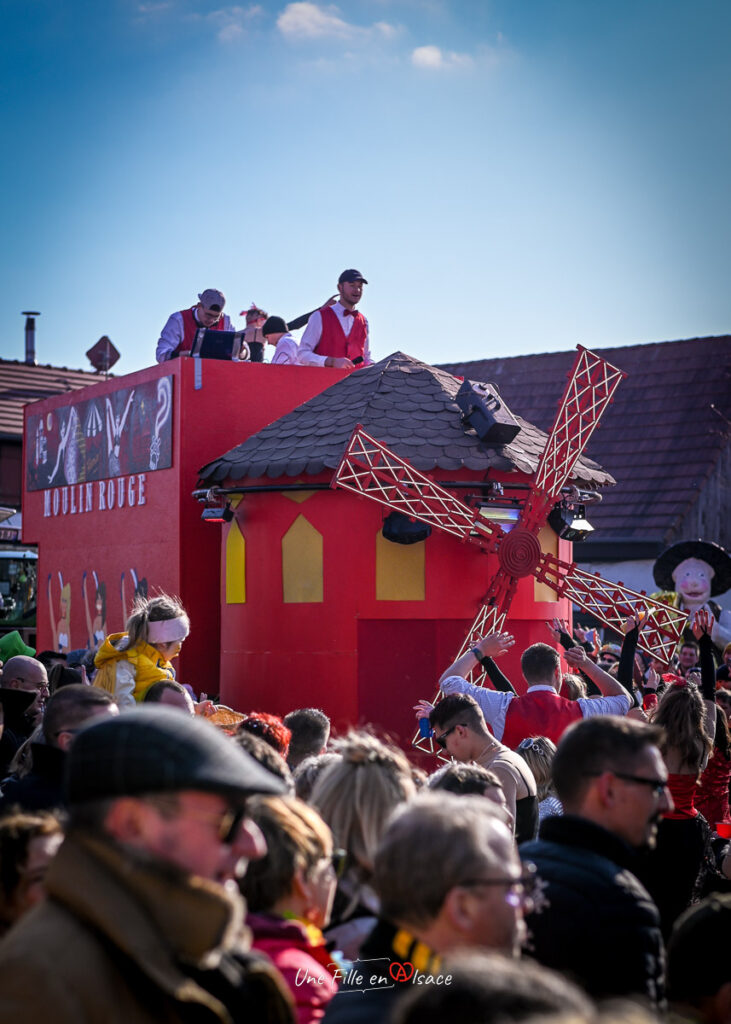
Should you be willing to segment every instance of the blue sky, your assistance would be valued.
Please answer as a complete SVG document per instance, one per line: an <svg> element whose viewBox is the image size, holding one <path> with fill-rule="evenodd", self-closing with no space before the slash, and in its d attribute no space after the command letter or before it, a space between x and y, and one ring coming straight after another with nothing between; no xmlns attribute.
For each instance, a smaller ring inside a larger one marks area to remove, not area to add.
<svg viewBox="0 0 731 1024"><path fill-rule="evenodd" d="M117 373L152 363L158 331L171 311L191 305L204 287L222 288L233 317L253 301L287 318L314 307L331 293L340 270L355 265L370 281L360 308L369 316L374 357L399 349L430 362L720 334L731 330L729 169L731 165L731 4L721 0L354 0L336 5L282 1L224 6L222 0L5 0L1 82L4 159L0 168L5 242L2 249L3 356L23 358L23 309L39 309L38 360L81 368L90 345L107 333L123 354Z"/></svg>

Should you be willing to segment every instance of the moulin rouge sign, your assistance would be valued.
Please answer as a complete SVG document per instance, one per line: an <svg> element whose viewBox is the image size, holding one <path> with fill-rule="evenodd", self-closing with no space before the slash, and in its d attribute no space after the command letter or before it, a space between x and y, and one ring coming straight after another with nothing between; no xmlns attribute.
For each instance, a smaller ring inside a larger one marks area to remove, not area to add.
<svg viewBox="0 0 731 1024"><path fill-rule="evenodd" d="M147 500L148 473L172 466L172 375L102 396L76 402L44 414L29 416L27 425L26 484L29 491L43 490L43 517L55 517L144 506Z"/></svg>

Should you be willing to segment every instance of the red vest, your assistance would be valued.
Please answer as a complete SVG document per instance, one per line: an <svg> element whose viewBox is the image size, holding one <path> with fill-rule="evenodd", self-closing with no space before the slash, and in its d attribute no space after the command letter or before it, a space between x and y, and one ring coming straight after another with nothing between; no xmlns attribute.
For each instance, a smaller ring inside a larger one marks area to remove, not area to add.
<svg viewBox="0 0 731 1024"><path fill-rule="evenodd" d="M359 312L355 312L350 333L346 336L337 316L330 307L324 307L319 310L322 320L322 333L318 344L313 351L320 355L339 358L346 356L352 360L358 357L364 358L367 335L366 318Z"/></svg>
<svg viewBox="0 0 731 1024"><path fill-rule="evenodd" d="M569 725L583 717L580 704L562 697L554 691L538 690L512 699L508 705L502 742L512 749L516 748L523 739L534 736L546 736L557 744L563 733Z"/></svg>
<svg viewBox="0 0 731 1024"><path fill-rule="evenodd" d="M189 354L195 339L196 332L204 327L195 320L193 308L189 308L179 312L183 319L184 333L183 338L181 342L171 355L170 358L174 358L182 354ZM213 330L224 330L224 317L222 314L218 321L208 329Z"/></svg>

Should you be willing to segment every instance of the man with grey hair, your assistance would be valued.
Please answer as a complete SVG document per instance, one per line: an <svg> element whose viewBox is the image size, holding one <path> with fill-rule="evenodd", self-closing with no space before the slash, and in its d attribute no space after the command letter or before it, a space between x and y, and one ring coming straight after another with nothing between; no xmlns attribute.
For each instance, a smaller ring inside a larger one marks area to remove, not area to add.
<svg viewBox="0 0 731 1024"><path fill-rule="evenodd" d="M4 1018L22 1024L46 1020L59 1024L75 1024L103 1020L109 1024L199 1021L230 1023L243 1020L292 1023L293 1018L281 979L269 964L248 953L243 943L244 908L235 883L249 859L262 856L266 849L262 835L245 813L245 800L251 793L280 793L284 787L210 723L165 707L138 708L81 729L69 751L65 793L69 810L69 831L46 876L47 900L23 918L0 945L0 986Z"/></svg>
<svg viewBox="0 0 731 1024"><path fill-rule="evenodd" d="M325 1020L330 1024L386 1020L392 1004L405 985L367 985L374 970L389 979L417 984L429 975L435 985L448 974L442 958L454 950L477 947L492 949L516 958L525 935L523 912L530 899L533 877L531 869L520 864L513 838L498 809L485 798L444 793L422 793L395 812L377 849L372 884L381 902L379 922L359 950L359 962L364 961L365 984L346 983L330 1005Z"/></svg>

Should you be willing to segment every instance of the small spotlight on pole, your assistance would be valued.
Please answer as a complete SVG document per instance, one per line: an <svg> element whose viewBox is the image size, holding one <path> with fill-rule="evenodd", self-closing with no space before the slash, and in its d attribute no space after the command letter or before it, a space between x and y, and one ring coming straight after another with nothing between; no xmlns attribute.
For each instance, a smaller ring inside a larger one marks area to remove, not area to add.
<svg viewBox="0 0 731 1024"><path fill-rule="evenodd" d="M225 506L221 507L213 507L204 509L201 516L202 521L216 523L230 523L234 518L234 512L231 507L231 503L227 502Z"/></svg>

